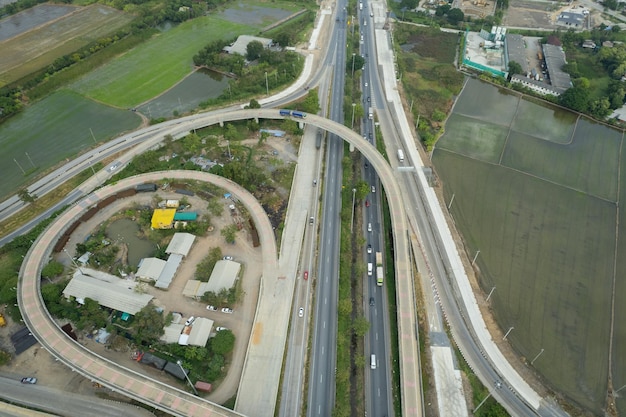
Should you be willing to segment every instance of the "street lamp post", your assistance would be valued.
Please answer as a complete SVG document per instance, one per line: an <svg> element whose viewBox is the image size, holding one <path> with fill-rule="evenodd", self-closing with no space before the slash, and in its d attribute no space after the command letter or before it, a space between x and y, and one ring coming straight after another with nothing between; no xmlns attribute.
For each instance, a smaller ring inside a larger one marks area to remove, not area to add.
<svg viewBox="0 0 626 417"><path fill-rule="evenodd" d="M67 249L64 248L63 250L65 253L69 258L72 263L78 270L83 276L84 274L82 270L81 270L79 266L71 256L67 250Z"/></svg>
<svg viewBox="0 0 626 417"><path fill-rule="evenodd" d="M352 56L352 78L354 78L355 59L355 55L357 54L353 53Z"/></svg>
<svg viewBox="0 0 626 417"><path fill-rule="evenodd" d="M510 327L506 333L503 338L504 341L505 339L506 341L507 337L514 328L515 327Z"/></svg>
<svg viewBox="0 0 626 417"><path fill-rule="evenodd" d="M189 384L193 390L196 396L200 396L199 395L193 384L191 382L189 378L187 373L182 366L182 361L178 360L176 362L185 376L186 379Z"/></svg>
<svg viewBox="0 0 626 417"><path fill-rule="evenodd" d="M267 70L265 73L266 89L266 95L270 96L269 95L269 88L268 79Z"/></svg>
<svg viewBox="0 0 626 417"><path fill-rule="evenodd" d="M229 158L230 159L232 160L232 157L229 145L229 142L231 141L227 140L227 147Z"/></svg>
<svg viewBox="0 0 626 417"><path fill-rule="evenodd" d="M351 229L350 227L351 233L353 228L353 223L355 208L355 198L356 188L353 188L352 191L353 195L352 204L353 208L352 206L351 224Z"/></svg>
<svg viewBox="0 0 626 417"><path fill-rule="evenodd" d="M351 127L353 130L354 126L355 109L356 104L354 103L352 103L352 116Z"/></svg>

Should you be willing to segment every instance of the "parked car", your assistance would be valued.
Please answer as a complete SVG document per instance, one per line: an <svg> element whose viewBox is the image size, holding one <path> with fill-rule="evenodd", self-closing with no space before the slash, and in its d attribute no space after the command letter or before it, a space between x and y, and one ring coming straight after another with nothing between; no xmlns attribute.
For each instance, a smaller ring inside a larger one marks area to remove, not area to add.
<svg viewBox="0 0 626 417"><path fill-rule="evenodd" d="M300 306L298 313L298 315L301 319L304 315L304 309L301 307Z"/></svg>
<svg viewBox="0 0 626 417"><path fill-rule="evenodd" d="M220 310L224 313L228 313L229 314L233 313L233 310L227 307L225 307Z"/></svg>
<svg viewBox="0 0 626 417"><path fill-rule="evenodd" d="M232 261L235 259L231 256L225 256L224 255L223 260L227 260Z"/></svg>
<svg viewBox="0 0 626 417"><path fill-rule="evenodd" d="M25 377L21 379L21 383L24 384L36 384L37 382L37 378L33 377Z"/></svg>
<svg viewBox="0 0 626 417"><path fill-rule="evenodd" d="M216 331L218 332L221 331L228 330L228 328L224 327L216 327Z"/></svg>
<svg viewBox="0 0 626 417"><path fill-rule="evenodd" d="M368 244L367 247L367 253L370 254L372 253L372 248L371 244Z"/></svg>
<svg viewBox="0 0 626 417"><path fill-rule="evenodd" d="M193 316L191 316L185 323L186 326L188 326L192 324L195 320L195 317Z"/></svg>
<svg viewBox="0 0 626 417"><path fill-rule="evenodd" d="M218 310L217 307L216 307L212 305L208 305L207 304L206 309L212 311L216 311Z"/></svg>
<svg viewBox="0 0 626 417"><path fill-rule="evenodd" d="M304 271L304 272L303 276L304 280L308 280L308 271Z"/></svg>

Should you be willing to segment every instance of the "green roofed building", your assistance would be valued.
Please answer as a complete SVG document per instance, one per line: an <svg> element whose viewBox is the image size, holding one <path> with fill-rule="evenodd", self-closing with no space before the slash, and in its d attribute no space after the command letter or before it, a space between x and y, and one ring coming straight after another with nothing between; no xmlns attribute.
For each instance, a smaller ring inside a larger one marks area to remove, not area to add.
<svg viewBox="0 0 626 417"><path fill-rule="evenodd" d="M196 221L198 216L196 212L177 212L174 216L174 221Z"/></svg>

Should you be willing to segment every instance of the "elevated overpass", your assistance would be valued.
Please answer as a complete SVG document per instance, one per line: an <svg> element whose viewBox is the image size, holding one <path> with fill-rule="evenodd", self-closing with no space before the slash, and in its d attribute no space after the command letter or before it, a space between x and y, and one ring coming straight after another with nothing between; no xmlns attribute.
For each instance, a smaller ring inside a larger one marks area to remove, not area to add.
<svg viewBox="0 0 626 417"><path fill-rule="evenodd" d="M251 195L237 185L223 178L194 171L169 171L142 175L124 180L88 195L63 213L34 243L25 258L19 273L18 302L26 324L41 344L60 361L88 378L139 401L177 416L241 416L242 414L229 410L120 366L89 351L65 335L47 312L40 293L40 274L51 253L54 244L71 223L96 202L124 189L146 181L156 181L165 177L176 179L195 179L212 182L229 190L245 204L260 231L264 260L264 280L276 275L276 244L272 233L263 233L265 226L269 225L269 220L258 203L249 201ZM419 354L416 334L417 330L415 300L407 234L408 224L395 172L373 146L347 127L315 115L309 115L304 119L294 119L328 131L341 137L361 152L378 172L389 203L392 221L396 274L400 363L402 416L422 416ZM152 126L134 133L135 137L151 132L142 142L118 159L121 165L128 163L134 155L144 152L163 141L166 135L181 137L193 130L214 124L247 119L286 119L275 109L249 109L217 113L193 115L162 126ZM254 349L268 348L266 343L261 345L249 344L247 362L240 384L239 397L245 396L247 388L266 391L264 406L275 406L282 360L264 365L270 374L259 375L254 361L268 359ZM284 337L273 338L275 348L284 351L289 312L283 316L274 318L274 326L284 329ZM85 193L90 192L111 176L101 172L78 187ZM263 293L260 293L259 310L264 308ZM262 385L256 384L262 376Z"/></svg>

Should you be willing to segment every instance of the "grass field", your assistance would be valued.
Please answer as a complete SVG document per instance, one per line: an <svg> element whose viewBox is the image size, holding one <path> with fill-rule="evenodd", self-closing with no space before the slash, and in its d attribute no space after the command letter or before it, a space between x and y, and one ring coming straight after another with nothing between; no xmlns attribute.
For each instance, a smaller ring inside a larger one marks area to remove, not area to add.
<svg viewBox="0 0 626 417"><path fill-rule="evenodd" d="M176 27L157 36L106 65L93 71L72 85L72 89L96 100L110 105L122 108L134 107L158 95L178 82L191 72L193 63L191 57L212 40L235 37L240 34L255 34L255 28L210 16L206 16L182 23Z"/></svg>
<svg viewBox="0 0 626 417"><path fill-rule="evenodd" d="M2 58L0 62L0 86L17 80L52 63L57 58L69 54L86 45L117 30L131 21L132 17L121 12L101 5L94 5L79 10L55 21L31 30L2 42Z"/></svg>
<svg viewBox="0 0 626 417"><path fill-rule="evenodd" d="M125 130L130 130L137 127L141 121L135 113L115 109L99 104L68 91L62 91L52 95L28 108L22 113L0 126L0 145L4 151L0 155L0 166L3 166L3 180L0 184L0 196L4 198L24 184L31 181L46 169L56 164L66 157L70 157L95 144L90 132L90 128L98 142L107 140ZM24 175L19 166L30 175Z"/></svg>
<svg viewBox="0 0 626 417"><path fill-rule="evenodd" d="M622 133L570 114L566 114L522 101L519 106L504 96L504 103L518 109L505 149L501 165L493 164L491 157L501 145L501 135L494 134L502 125L484 123L485 107L495 107L493 102L482 105L483 97L493 97L495 88L484 84L481 88L469 81L471 97L460 96L464 117L453 113L446 126L446 134L438 144L433 159L448 201L455 194L452 214L471 254L479 250L480 282L486 290L497 287L491 299L496 317L502 328L515 327L508 338L519 353L530 361L544 348L543 355L533 364L553 387L586 408L596 413L605 406L608 373L613 276L617 276L615 296L616 313L612 368L615 390L626 384L615 376L626 375L626 362L622 353L626 345L626 326L620 318L625 312L626 283L621 277L626 276L626 244L619 238L616 252L616 237L626 234L622 212L617 219L616 200L626 198L624 187L619 188L618 174L626 170L620 163ZM503 120L510 116L511 110L502 105ZM626 411L626 400L617 402L622 411ZM469 127L473 115L479 130ZM491 119L500 120L498 111L492 111ZM571 143L562 143L567 136L573 137ZM470 108L470 100L481 103Z"/></svg>

